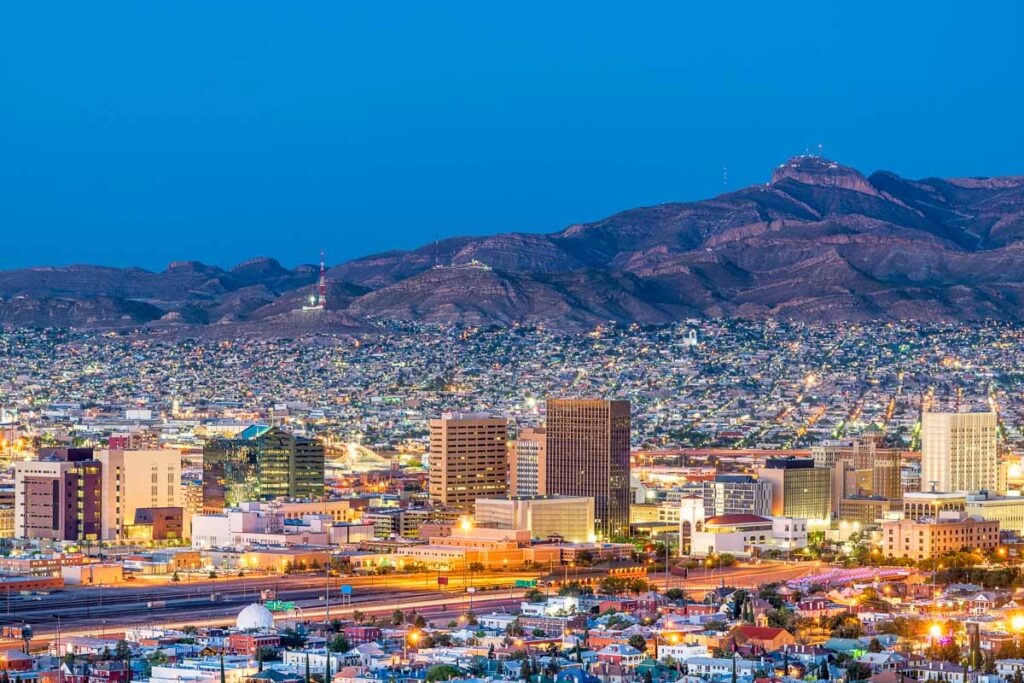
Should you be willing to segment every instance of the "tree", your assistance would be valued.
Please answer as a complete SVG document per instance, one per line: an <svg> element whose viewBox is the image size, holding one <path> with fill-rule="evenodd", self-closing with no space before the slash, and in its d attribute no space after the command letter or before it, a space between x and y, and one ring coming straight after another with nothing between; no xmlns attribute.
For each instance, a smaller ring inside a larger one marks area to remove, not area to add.
<svg viewBox="0 0 1024 683"><path fill-rule="evenodd" d="M416 628L422 629L426 627L426 622L425 618L421 615L416 615L415 621L414 619L413 624Z"/></svg>
<svg viewBox="0 0 1024 683"><path fill-rule="evenodd" d="M868 665L854 661L848 663L846 668L848 680L852 681L865 680L869 678L872 674L872 670Z"/></svg>
<svg viewBox="0 0 1024 683"><path fill-rule="evenodd" d="M642 653L646 651L647 645L646 639L640 634L635 634L629 638L628 643L629 645Z"/></svg>
<svg viewBox="0 0 1024 683"><path fill-rule="evenodd" d="M114 659L120 660L122 661L126 659L130 656L130 649L127 642L123 640L120 640L116 643L113 655ZM166 655L164 655L164 661L166 661Z"/></svg>
<svg viewBox="0 0 1024 683"><path fill-rule="evenodd" d="M393 612L391 620L392 624L396 626L400 625L404 622L405 618L404 614L401 609L397 609Z"/></svg>
<svg viewBox="0 0 1024 683"><path fill-rule="evenodd" d="M332 652L347 652L352 649L350 643L344 634L336 634L327 648Z"/></svg>
<svg viewBox="0 0 1024 683"><path fill-rule="evenodd" d="M365 617L364 613L359 610L354 610L352 616L352 618L355 623L360 624L362 623Z"/></svg>
<svg viewBox="0 0 1024 683"><path fill-rule="evenodd" d="M485 567L483 563L479 562L471 562L468 566L469 571L472 573L476 573L484 571Z"/></svg>
<svg viewBox="0 0 1024 683"><path fill-rule="evenodd" d="M427 671L426 676L427 683L434 683L438 681L446 681L460 676L460 671L454 666L446 664L441 664L430 667Z"/></svg>
<svg viewBox="0 0 1024 683"><path fill-rule="evenodd" d="M172 575L171 580L173 582L179 582L180 580L179 574L176 570Z"/></svg>

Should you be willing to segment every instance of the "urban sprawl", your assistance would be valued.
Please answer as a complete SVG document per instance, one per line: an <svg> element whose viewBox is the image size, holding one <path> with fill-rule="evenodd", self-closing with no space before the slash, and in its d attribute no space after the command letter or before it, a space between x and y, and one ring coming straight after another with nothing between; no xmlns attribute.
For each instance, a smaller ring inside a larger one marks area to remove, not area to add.
<svg viewBox="0 0 1024 683"><path fill-rule="evenodd" d="M579 335L532 327L487 328L381 324L372 334L291 339L173 340L154 335L13 329L0 332L0 679L6 683L429 683L437 681L581 683L868 681L872 683L1024 683L1024 369L1024 326L860 323L833 325L731 320L695 320L672 326L605 325Z"/></svg>

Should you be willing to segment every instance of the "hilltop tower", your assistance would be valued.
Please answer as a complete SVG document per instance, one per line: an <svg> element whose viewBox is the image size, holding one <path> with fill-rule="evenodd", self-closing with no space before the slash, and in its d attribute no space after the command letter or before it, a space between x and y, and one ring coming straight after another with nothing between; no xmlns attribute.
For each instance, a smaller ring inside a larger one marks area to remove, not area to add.
<svg viewBox="0 0 1024 683"><path fill-rule="evenodd" d="M303 310L326 310L327 294L325 259L324 251L322 249L321 253L320 270L318 282L314 290L310 295L308 304L303 306Z"/></svg>

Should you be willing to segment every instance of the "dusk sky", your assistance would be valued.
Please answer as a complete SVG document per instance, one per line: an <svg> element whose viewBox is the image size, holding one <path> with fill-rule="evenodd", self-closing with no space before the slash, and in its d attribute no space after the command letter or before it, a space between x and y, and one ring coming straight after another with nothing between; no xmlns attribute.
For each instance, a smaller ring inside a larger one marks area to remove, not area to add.
<svg viewBox="0 0 1024 683"><path fill-rule="evenodd" d="M409 248L446 236L511 231L551 231L636 206L706 197L768 179L774 165L821 143L827 156L867 172L885 168L909 177L1024 174L1024 12L1018 2L985 3L964 14L959 3L890 3L723 3L365 3L223 2L6 4L0 15L0 268L85 263L162 269L172 260L196 260L228 266L255 256L272 255L288 266L315 261L323 247L332 263L386 249Z"/></svg>

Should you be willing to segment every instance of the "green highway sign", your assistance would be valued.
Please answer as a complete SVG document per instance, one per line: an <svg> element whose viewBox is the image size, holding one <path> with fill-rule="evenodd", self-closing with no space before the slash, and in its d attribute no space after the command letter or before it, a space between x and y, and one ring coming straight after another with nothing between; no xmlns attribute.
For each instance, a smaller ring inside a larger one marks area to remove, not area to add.
<svg viewBox="0 0 1024 683"><path fill-rule="evenodd" d="M531 588L536 587L538 581L534 580L530 580L518 579L514 583L514 588Z"/></svg>
<svg viewBox="0 0 1024 683"><path fill-rule="evenodd" d="M295 603L290 601L271 600L266 602L265 606L269 611L274 612L290 611L295 609Z"/></svg>

